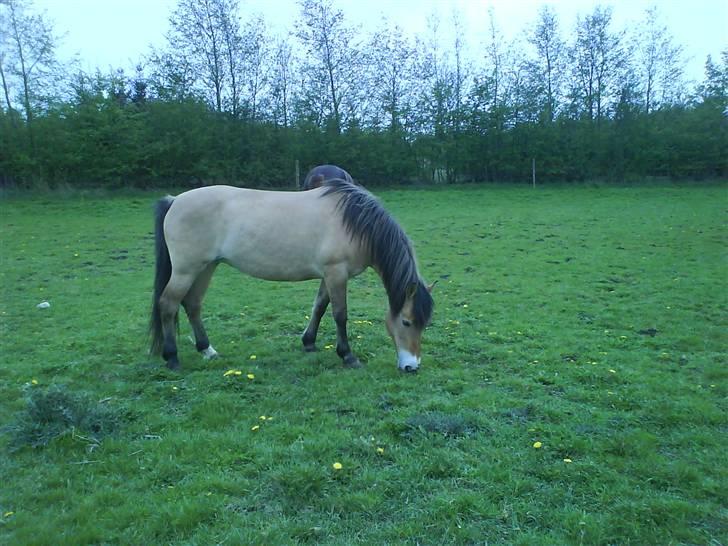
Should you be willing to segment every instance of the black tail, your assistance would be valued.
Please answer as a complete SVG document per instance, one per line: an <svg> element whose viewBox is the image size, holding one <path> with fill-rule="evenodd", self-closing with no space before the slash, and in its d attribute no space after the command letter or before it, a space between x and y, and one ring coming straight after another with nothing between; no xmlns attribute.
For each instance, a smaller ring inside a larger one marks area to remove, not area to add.
<svg viewBox="0 0 728 546"><path fill-rule="evenodd" d="M172 270L170 257L164 234L163 226L166 215L174 200L170 195L161 199L155 205L155 254L156 260L153 297L149 331L151 339L149 351L153 354L161 354L164 340L159 303L160 297L170 279Z"/></svg>

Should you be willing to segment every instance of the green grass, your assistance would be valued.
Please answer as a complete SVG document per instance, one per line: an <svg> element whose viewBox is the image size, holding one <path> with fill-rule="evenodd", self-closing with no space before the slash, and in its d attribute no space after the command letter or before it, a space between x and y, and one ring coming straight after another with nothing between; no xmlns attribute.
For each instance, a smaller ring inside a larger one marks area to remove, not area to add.
<svg viewBox="0 0 728 546"><path fill-rule="evenodd" d="M415 242L423 276L437 281L435 319L424 336L422 370L415 376L397 373L394 350L382 324L387 300L378 278L370 271L351 283L349 305L352 346L367 367L360 370L343 369L332 348L335 328L329 315L322 324L318 354L304 354L299 341L318 283L276 284L243 277L229 268L219 268L206 301L206 325L221 359L207 363L196 354L184 319L180 331L181 373L171 373L145 352L152 275L151 204L158 195L18 197L1 201L0 398L0 537L1 544L618 544L727 544L728 536L726 316L726 185L554 189L487 187L381 191L379 196ZM102 435L84 420L61 420L67 430L52 429L39 447L18 444L22 427L43 427L29 412L47 392L64 393L115 423ZM243 374L223 376L231 368Z"/></svg>

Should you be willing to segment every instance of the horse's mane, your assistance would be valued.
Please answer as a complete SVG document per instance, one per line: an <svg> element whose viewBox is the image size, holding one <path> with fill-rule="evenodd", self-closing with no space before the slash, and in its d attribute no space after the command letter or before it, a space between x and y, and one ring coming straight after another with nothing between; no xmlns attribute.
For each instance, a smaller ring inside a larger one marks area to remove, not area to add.
<svg viewBox="0 0 728 546"><path fill-rule="evenodd" d="M415 325L422 329L431 319L434 304L431 295L419 275L412 245L404 231L373 195L361 187L340 179L332 179L323 183L324 195L336 194L341 196L336 208L341 211L345 228L350 235L361 240L370 255L372 263L381 276L388 296L391 311L396 314L400 312L404 305L408 288L413 283L416 287L413 305L413 318Z"/></svg>

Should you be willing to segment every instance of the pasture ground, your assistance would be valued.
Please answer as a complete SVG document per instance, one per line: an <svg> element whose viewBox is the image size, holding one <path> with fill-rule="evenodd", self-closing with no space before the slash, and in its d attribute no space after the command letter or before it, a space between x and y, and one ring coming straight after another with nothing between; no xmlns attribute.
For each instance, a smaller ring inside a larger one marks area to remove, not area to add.
<svg viewBox="0 0 728 546"><path fill-rule="evenodd" d="M486 187L376 191L415 242L422 275L436 281L434 322L425 334L422 370L418 375L400 375L383 323L386 299L378 277L369 271L349 285L350 333L354 350L367 366L360 370L343 369L333 350L334 326L329 314L322 323L317 354L304 354L299 341L318 283L278 284L244 278L226 266L218 269L206 302L206 325L221 358L204 363L187 339L191 331L183 316L180 334L182 372L171 373L145 351L153 267L151 206L159 194L9 197L0 201L0 428L0 544L144 544L728 544L726 245L726 185L698 186L524 188ZM35 308L46 299L51 308Z"/></svg>

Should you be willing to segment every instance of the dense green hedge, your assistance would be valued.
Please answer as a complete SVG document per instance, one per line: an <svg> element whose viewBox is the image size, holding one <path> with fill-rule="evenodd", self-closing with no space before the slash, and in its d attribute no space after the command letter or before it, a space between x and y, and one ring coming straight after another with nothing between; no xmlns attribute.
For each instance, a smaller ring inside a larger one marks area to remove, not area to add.
<svg viewBox="0 0 728 546"><path fill-rule="evenodd" d="M647 114L629 110L600 121L560 118L551 123L523 123L498 130L472 122L438 136L347 127L340 134L302 122L289 128L262 121L254 123L215 112L202 102L193 99L168 103L160 99L138 102L109 99L100 94L83 101L58 105L35 117L31 127L15 113L0 112L0 179L5 185L132 186L196 185L221 182L260 187L293 187L297 160L303 176L312 165L330 162L340 164L365 184L486 181L529 182L534 157L539 183L600 179L621 181L647 177L696 178L728 176L728 122L721 99L707 99L690 106L670 107Z"/></svg>

